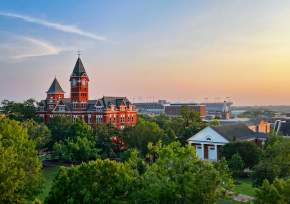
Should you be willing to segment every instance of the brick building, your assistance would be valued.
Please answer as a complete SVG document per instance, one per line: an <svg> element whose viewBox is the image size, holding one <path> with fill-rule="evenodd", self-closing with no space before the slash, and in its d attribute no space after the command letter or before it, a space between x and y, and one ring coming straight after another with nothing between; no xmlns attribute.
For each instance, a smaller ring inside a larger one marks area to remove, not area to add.
<svg viewBox="0 0 290 204"><path fill-rule="evenodd" d="M38 115L43 118L45 122L48 122L50 118L57 116L70 116L75 120L78 118L82 119L89 124L94 126L98 124L111 124L120 129L130 126L135 126L137 121L137 115L135 107L126 97L107 97L105 96L99 99L93 100L89 100L88 90L89 88L89 78L86 72L80 57L79 56L69 80L71 85L70 92L70 98L64 98L65 93L56 78L55 78L47 92L47 97L39 103L38 111Z"/></svg>

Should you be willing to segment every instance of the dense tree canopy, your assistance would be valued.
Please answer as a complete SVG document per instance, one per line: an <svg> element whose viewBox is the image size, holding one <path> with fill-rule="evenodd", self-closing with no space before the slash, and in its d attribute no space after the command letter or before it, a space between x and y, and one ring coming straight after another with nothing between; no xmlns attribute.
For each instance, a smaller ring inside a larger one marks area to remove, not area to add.
<svg viewBox="0 0 290 204"><path fill-rule="evenodd" d="M261 149L254 143L252 142L231 142L233 143L229 143L223 146L222 151L222 155L227 159L225 160L230 161L233 155L238 153L242 159L246 168L251 168L258 163L261 157L262 153Z"/></svg>
<svg viewBox="0 0 290 204"><path fill-rule="evenodd" d="M272 183L275 178L285 178L290 176L290 140L286 138L283 138L279 136L271 136L268 141L264 149L262 156L262 158L258 165L255 166L253 176L255 184L260 185L261 185L264 179L268 179L270 183L271 181Z"/></svg>
<svg viewBox="0 0 290 204"><path fill-rule="evenodd" d="M141 188L138 192L136 198L139 203L214 203L220 194L223 187L228 186L229 178L224 172L219 172L212 163L200 160L196 158L194 150L190 146L182 147L180 143L173 143L167 146L161 146L155 150L158 156L156 162L149 166L146 172L142 177Z"/></svg>
<svg viewBox="0 0 290 204"><path fill-rule="evenodd" d="M28 199L32 199L34 194L38 191L40 186L39 179L39 174L41 166L40 162L38 158L37 153L34 142L30 140L26 129L21 126L21 124L15 121L7 119L0 119L0 188L0 203L24 203Z"/></svg>
<svg viewBox="0 0 290 204"><path fill-rule="evenodd" d="M47 125L51 132L51 139L47 146L51 149L52 149L53 145L57 142L63 141L69 137L70 135L71 137L71 129L73 125L73 122L71 117L55 117L50 119Z"/></svg>
<svg viewBox="0 0 290 204"><path fill-rule="evenodd" d="M27 120L22 123L22 124L26 129L27 127L29 137L36 143L37 149L41 149L47 147L47 146L51 140L51 133L47 126L43 123L38 123L33 120Z"/></svg>
<svg viewBox="0 0 290 204"><path fill-rule="evenodd" d="M144 156L148 151L147 147L148 143L156 143L160 140L164 140L165 134L164 130L159 127L155 122L146 121L142 119L139 119L138 123L135 127L126 129L123 134L124 140L131 148L137 148Z"/></svg>
<svg viewBox="0 0 290 204"><path fill-rule="evenodd" d="M129 199L128 194L134 191L134 187L133 183L135 176L134 177L135 172L125 164L116 162L116 161L97 159L99 160L87 162L72 168L61 168L52 187L48 197L46 203L50 204L81 203L128 203Z"/></svg>
<svg viewBox="0 0 290 204"><path fill-rule="evenodd" d="M110 125L98 125L96 129L95 130L96 144L98 149L99 147L100 151L100 155L103 157L101 158L115 158L116 156L114 150L116 146L117 145L112 142L112 137L120 136L120 131L114 127Z"/></svg>
<svg viewBox="0 0 290 204"><path fill-rule="evenodd" d="M98 150L96 147L96 140L93 131L93 129L83 121L81 120L77 120L76 122L70 125L70 129L66 132L64 132L68 135L64 135L64 138L60 140L53 145L54 155L58 158L62 160L71 161L75 162L86 161L97 158L98 154Z"/></svg>
<svg viewBox="0 0 290 204"><path fill-rule="evenodd" d="M38 121L41 119L37 116L36 111L36 101L33 99L29 99L21 103L19 103L7 100L2 101L0 108L2 113L4 113L7 118L15 120L20 121L24 121L30 119L32 119L36 121Z"/></svg>
<svg viewBox="0 0 290 204"><path fill-rule="evenodd" d="M49 203L143 203L212 203L220 196L225 187L229 187L230 179L227 168L223 163L214 165L209 162L198 160L195 155L194 151L190 146L182 147L180 143L174 143L164 146L159 143L156 145L149 145L149 150L150 154L154 153L158 155L152 164L145 164L135 151L133 151L129 160L123 163L109 160L103 160L99 159L70 168L62 168L57 175L46 202Z"/></svg>
<svg viewBox="0 0 290 204"><path fill-rule="evenodd" d="M258 204L275 204L273 203L282 204L289 204L290 202L290 180L275 179L273 183L271 184L266 180L264 181L262 186L257 190L256 194L256 198L255 203Z"/></svg>
<svg viewBox="0 0 290 204"><path fill-rule="evenodd" d="M242 176L244 168L245 167L244 162L240 156L239 153L234 153L236 154L232 155L231 159L229 160L228 165L230 169L231 170L233 175L235 178L241 176Z"/></svg>

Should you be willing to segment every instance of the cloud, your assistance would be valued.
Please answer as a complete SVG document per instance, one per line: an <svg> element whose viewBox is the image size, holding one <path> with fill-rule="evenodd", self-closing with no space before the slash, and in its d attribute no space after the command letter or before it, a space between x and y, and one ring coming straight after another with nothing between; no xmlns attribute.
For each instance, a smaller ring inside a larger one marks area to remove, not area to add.
<svg viewBox="0 0 290 204"><path fill-rule="evenodd" d="M56 55L64 51L68 51L72 49L71 47L57 46L55 45L50 42L44 41L44 40L29 36L21 36L10 33L0 32L1 36L0 43L0 61L12 62L16 62L20 60L24 60L30 58L43 56Z"/></svg>
<svg viewBox="0 0 290 204"><path fill-rule="evenodd" d="M27 58L45 56L52 55L56 55L60 53L63 49L59 47L57 47L45 41L30 37L21 37L22 40L24 40L24 44L28 44L29 49L23 50L22 53L17 54L11 57L14 59L23 59Z"/></svg>
<svg viewBox="0 0 290 204"><path fill-rule="evenodd" d="M107 41L107 38L103 36L101 36L82 30L79 28L73 25L69 25L53 22L48 21L46 20L28 16L14 13L2 12L0 12L0 15L3 16L11 18L19 19L24 21L40 25L44 26L60 31L68 33L70 33L85 37L98 41Z"/></svg>

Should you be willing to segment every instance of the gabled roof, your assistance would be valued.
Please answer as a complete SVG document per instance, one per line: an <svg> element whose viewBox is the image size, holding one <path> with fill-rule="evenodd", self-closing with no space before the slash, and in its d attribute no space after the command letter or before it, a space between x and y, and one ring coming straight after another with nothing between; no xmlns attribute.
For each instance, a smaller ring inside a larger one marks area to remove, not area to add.
<svg viewBox="0 0 290 204"><path fill-rule="evenodd" d="M115 105L117 107L121 106L119 105L124 105L128 107L130 103L128 99L125 97L109 97L105 96L99 100L101 101L101 102L104 107L106 108L111 105Z"/></svg>
<svg viewBox="0 0 290 204"><path fill-rule="evenodd" d="M256 133L249 129L246 125L242 124L235 124L231 125L227 125L214 127L210 127L225 138L230 141L236 141L249 140L256 139L257 137Z"/></svg>
<svg viewBox="0 0 290 204"><path fill-rule="evenodd" d="M81 75L86 74L86 72L80 57L78 57L77 61L74 67L73 71L71 75L71 77L76 76L83 76Z"/></svg>
<svg viewBox="0 0 290 204"><path fill-rule="evenodd" d="M64 93L64 92L59 83L57 79L55 78L47 92L48 93Z"/></svg>

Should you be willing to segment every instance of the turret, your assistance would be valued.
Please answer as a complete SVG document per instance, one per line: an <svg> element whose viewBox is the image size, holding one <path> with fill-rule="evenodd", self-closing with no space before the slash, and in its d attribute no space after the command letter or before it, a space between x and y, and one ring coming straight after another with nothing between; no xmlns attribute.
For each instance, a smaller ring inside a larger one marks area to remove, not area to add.
<svg viewBox="0 0 290 204"><path fill-rule="evenodd" d="M64 99L64 93L65 93L61 87L57 79L55 78L52 83L50 87L47 92L47 101L49 110L53 110L57 103L59 101L63 99Z"/></svg>

